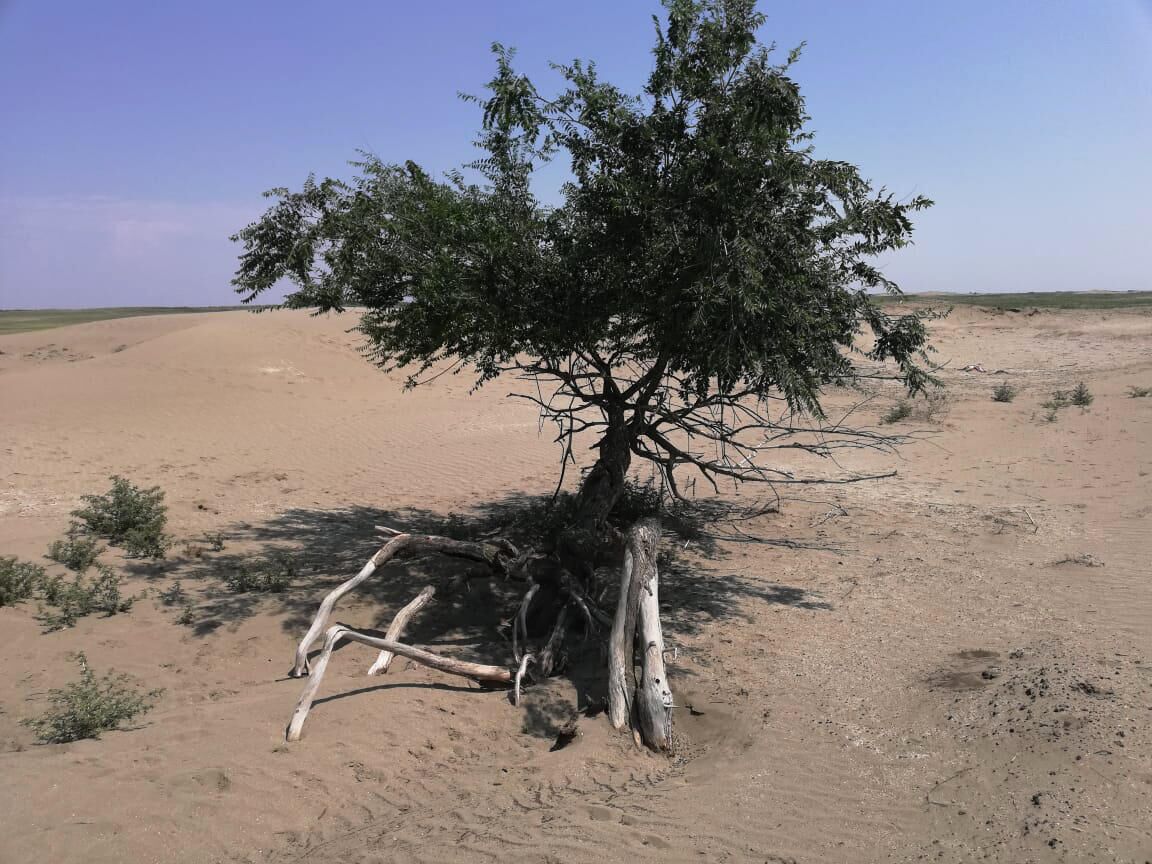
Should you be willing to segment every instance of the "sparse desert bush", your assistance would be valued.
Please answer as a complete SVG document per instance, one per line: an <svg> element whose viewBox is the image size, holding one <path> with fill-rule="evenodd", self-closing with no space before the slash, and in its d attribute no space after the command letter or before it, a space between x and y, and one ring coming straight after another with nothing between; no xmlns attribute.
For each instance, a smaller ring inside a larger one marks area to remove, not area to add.
<svg viewBox="0 0 1152 864"><path fill-rule="evenodd" d="M224 551L226 538L222 532L212 532L205 534L205 540L208 544L209 550L213 552Z"/></svg>
<svg viewBox="0 0 1152 864"><path fill-rule="evenodd" d="M258 559L241 559L223 571L222 577L226 585L233 591L239 593L280 593L285 591L296 574L295 560L288 552L276 550Z"/></svg>
<svg viewBox="0 0 1152 864"><path fill-rule="evenodd" d="M194 542L188 542L184 544L183 551L184 556L188 558L198 559L203 557L205 550L203 547Z"/></svg>
<svg viewBox="0 0 1152 864"><path fill-rule="evenodd" d="M946 394L938 390L924 392L923 400L913 402L913 418L933 422L948 411L949 403Z"/></svg>
<svg viewBox="0 0 1152 864"><path fill-rule="evenodd" d="M1142 398L1152 396L1152 387L1130 386L1128 389L1128 396L1131 398Z"/></svg>
<svg viewBox="0 0 1152 864"><path fill-rule="evenodd" d="M1080 382L1072 392L1070 398L1072 404L1081 407L1088 407L1094 400L1094 396L1092 395L1084 382Z"/></svg>
<svg viewBox="0 0 1152 864"><path fill-rule="evenodd" d="M922 399L901 399L894 405L881 417L880 422L886 425L897 423L910 418L914 420L929 422L934 422L949 409L946 395L941 391L924 392Z"/></svg>
<svg viewBox="0 0 1152 864"><path fill-rule="evenodd" d="M83 652L72 655L80 669L80 680L49 692L50 709L40 717L23 721L45 743L64 743L89 738L98 738L101 732L116 729L122 724L151 709L162 690L142 691L128 675L109 672L100 679L92 671Z"/></svg>
<svg viewBox="0 0 1152 864"><path fill-rule="evenodd" d="M164 604L170 606L179 604L186 600L187 595L182 586L181 581L176 580L169 588L163 591L159 592L158 597Z"/></svg>
<svg viewBox="0 0 1152 864"><path fill-rule="evenodd" d="M107 539L112 545L122 547L128 557L143 558L163 558L173 541L165 532L167 521L167 506L163 503L164 493L157 487L142 489L124 478L114 474L112 488L104 495L87 495L82 498L86 506L72 513L88 533Z"/></svg>
<svg viewBox="0 0 1152 864"><path fill-rule="evenodd" d="M74 526L66 538L54 541L49 546L46 557L63 565L73 571L83 574L93 565L104 548L95 537L85 536L78 530L78 526Z"/></svg>
<svg viewBox="0 0 1152 864"><path fill-rule="evenodd" d="M44 577L44 568L29 562L23 562L13 556L0 556L0 606L11 605L31 597L36 587Z"/></svg>
<svg viewBox="0 0 1152 864"><path fill-rule="evenodd" d="M79 573L70 583L58 576L41 580L41 588L44 601L54 608L44 612L42 617L49 631L71 627L81 618L94 613L102 613L109 616L129 611L135 598L123 596L121 589L121 577L106 565L96 564L97 577L90 580Z"/></svg>
<svg viewBox="0 0 1152 864"><path fill-rule="evenodd" d="M880 423L885 424L893 424L909 418L913 412L912 406L909 400L905 399L901 399L881 417Z"/></svg>
<svg viewBox="0 0 1152 864"><path fill-rule="evenodd" d="M1008 403L1013 401L1017 394L1017 389L1006 381L1002 381L994 389L992 393L992 399L997 402L1004 403Z"/></svg>

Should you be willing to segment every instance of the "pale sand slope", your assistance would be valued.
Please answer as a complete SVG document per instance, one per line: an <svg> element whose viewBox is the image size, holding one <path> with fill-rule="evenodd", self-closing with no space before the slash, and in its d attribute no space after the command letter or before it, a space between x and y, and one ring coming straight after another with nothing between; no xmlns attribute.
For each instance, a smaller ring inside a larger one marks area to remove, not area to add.
<svg viewBox="0 0 1152 864"><path fill-rule="evenodd" d="M352 573L374 549L373 522L418 526L423 514L461 513L521 493L551 492L559 453L529 407L504 397L516 384L496 381L471 397L463 375L408 394L357 356L349 318L224 313L112 321L0 338L0 552L37 560L83 492L102 491L114 471L167 490L173 530L184 540L217 529L231 536L225 552L131 569L130 590L150 592L125 616L85 618L71 631L42 635L35 602L0 610L5 662L0 687L0 862L525 861L1146 861L1152 853L1152 399L1127 399L1127 385L1152 386L1152 316L1133 313L992 314L966 308L936 327L950 410L934 422L903 424L935 433L896 459L876 456L853 467L898 467L897 479L814 490L740 529L801 547L728 541L708 555L694 545L664 578L681 753L672 761L644 754L609 732L604 716L580 719L581 736L563 751L549 752L556 731L596 687L560 678L530 691L524 705L404 663L379 680L362 677L373 655L357 645L338 652L300 744L285 746L282 732L302 684L284 677L295 642L324 590ZM66 655L81 648L97 670L122 669L167 692L136 729L70 745L39 746L19 720L42 711L45 691L75 677ZM505 660L509 649L493 635L505 586L477 582L470 595L436 606L412 631L416 643L461 656ZM239 555L269 546L303 546L304 572L285 596L229 595L214 572ZM455 565L419 562L389 572L336 616L362 626L379 626L434 573L455 573ZM1086 380L1097 398L1087 413L1071 407L1048 425L1037 407L1050 389ZM988 399L996 376L953 372L969 362L1007 370L1023 392L1011 405ZM194 625L182 626L156 596L178 577L195 600ZM889 403L886 396L863 411L871 423ZM1054 562L1090 554L1104 567Z"/></svg>

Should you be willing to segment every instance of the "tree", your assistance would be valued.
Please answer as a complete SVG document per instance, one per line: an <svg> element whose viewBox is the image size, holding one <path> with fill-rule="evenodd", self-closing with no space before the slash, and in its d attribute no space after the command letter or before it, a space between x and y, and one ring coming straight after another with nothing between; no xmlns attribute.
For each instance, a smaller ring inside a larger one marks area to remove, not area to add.
<svg viewBox="0 0 1152 864"><path fill-rule="evenodd" d="M528 399L556 424L568 464L575 436L593 434L597 459L581 482L572 525L582 533L599 531L620 499L633 458L653 462L670 494L681 498L685 470L715 481L810 482L770 463L771 451L784 447L831 458L840 447L886 446L893 439L826 418L820 399L825 388L894 377L915 393L930 381L922 365L927 330L918 314L889 315L868 292L900 290L877 267L876 258L910 242L910 214L931 204L922 196L903 201L871 186L851 163L816 158L800 88L789 75L800 49L775 63L773 48L756 41L764 19L751 0L665 0L666 21L657 20L652 71L641 94L629 94L601 79L593 62L554 66L564 87L549 97L513 67L513 51L495 44L496 73L484 98L468 97L483 109L479 160L438 180L412 161L395 166L363 153L351 181L307 179L301 191L271 190L276 202L261 219L235 235L244 247L234 285L249 303L285 279L294 285L284 305L326 312L359 307L368 358L385 369L409 369L408 387L469 367L478 387L504 374L527 376L539 385ZM553 159L566 159L570 173L554 204L539 200L532 184L534 170Z"/></svg>

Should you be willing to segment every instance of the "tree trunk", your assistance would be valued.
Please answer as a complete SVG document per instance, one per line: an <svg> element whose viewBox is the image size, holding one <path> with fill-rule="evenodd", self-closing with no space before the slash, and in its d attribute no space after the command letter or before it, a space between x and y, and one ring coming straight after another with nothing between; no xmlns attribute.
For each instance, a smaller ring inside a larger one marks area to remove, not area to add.
<svg viewBox="0 0 1152 864"><path fill-rule="evenodd" d="M599 453L597 461L582 483L577 504L576 528L582 530L596 530L604 523L623 491L632 453L631 449L632 437L623 412L609 411L609 427L597 446Z"/></svg>

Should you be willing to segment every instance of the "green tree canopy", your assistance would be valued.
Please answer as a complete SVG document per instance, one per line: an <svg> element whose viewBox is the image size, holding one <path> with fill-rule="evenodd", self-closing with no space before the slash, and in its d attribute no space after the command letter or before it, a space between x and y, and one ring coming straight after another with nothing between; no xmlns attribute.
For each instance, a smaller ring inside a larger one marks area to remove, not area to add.
<svg viewBox="0 0 1152 864"><path fill-rule="evenodd" d="M396 166L364 154L351 181L309 178L298 192L283 188L267 193L277 200L261 219L236 234L244 249L234 283L247 303L287 279L294 286L284 305L326 312L360 306L368 357L382 367L408 369L414 386L435 370L471 368L479 385L507 372L533 377L541 386L532 400L559 425L562 442L584 431L597 435L599 459L582 484L580 513L590 524L605 519L617 499L633 456L654 461L671 491L684 469L736 480L794 481L788 473L766 464L767 450L785 445L828 456L838 446L877 442L880 436L825 421L820 395L828 385L850 385L870 377L896 377L914 392L924 387L925 326L919 315L888 315L868 293L899 290L877 267L877 257L910 242L910 214L931 204L922 196L903 201L865 181L852 163L816 158L803 97L790 72L799 50L777 62L773 48L756 41L764 19L751 0L665 0L666 18L656 22L652 71L642 92L632 95L601 79L593 62L554 66L563 84L549 96L513 67L513 52L495 44L496 74L477 103L483 111L478 161L438 179L411 161ZM533 190L533 171L553 159L564 159L571 172L555 203L542 201Z"/></svg>

